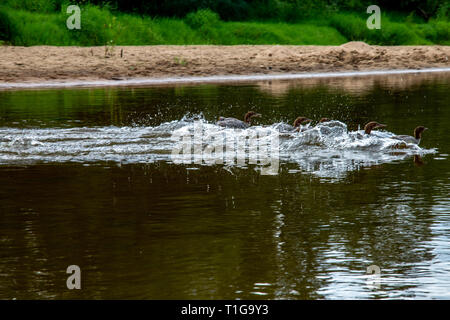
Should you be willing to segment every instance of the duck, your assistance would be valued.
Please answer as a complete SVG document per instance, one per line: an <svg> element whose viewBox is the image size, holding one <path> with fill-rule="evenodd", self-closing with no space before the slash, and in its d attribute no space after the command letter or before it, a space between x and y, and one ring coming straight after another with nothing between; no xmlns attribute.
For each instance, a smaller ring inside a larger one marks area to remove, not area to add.
<svg viewBox="0 0 450 320"><path fill-rule="evenodd" d="M321 118L318 123L318 124L331 121L329 118L324 118L326 117L322 118Z"/></svg>
<svg viewBox="0 0 450 320"><path fill-rule="evenodd" d="M244 129L248 128L251 124L251 122L252 118L257 117L261 117L261 114L257 113L253 111L249 111L245 114L244 119L244 121L239 120L235 118L229 117L219 117L219 118L216 124L223 127L232 128Z"/></svg>
<svg viewBox="0 0 450 320"><path fill-rule="evenodd" d="M373 121L371 121L365 125L364 129L364 133L368 135L370 135L370 134L373 129L382 128L386 127L388 125L377 123L379 122Z"/></svg>
<svg viewBox="0 0 450 320"><path fill-rule="evenodd" d="M300 128L302 124L305 124L311 122L312 120L306 117L301 116L299 117L298 117L294 120L293 125L291 125L284 123L279 124L276 128L281 132L291 132L300 131Z"/></svg>
<svg viewBox="0 0 450 320"><path fill-rule="evenodd" d="M369 121L364 127L364 134L358 131L356 131L354 137L353 135L353 139L363 139L368 135L370 135L373 129L379 128L383 128L387 126L388 125L377 123L379 122L373 121Z"/></svg>
<svg viewBox="0 0 450 320"><path fill-rule="evenodd" d="M321 118L315 126L316 127L317 127L322 135L327 135L331 133L332 132L331 128L330 128L326 126L322 126L321 124L331 121L332 121L331 119L324 117L322 118ZM313 128L309 128L307 129L311 129Z"/></svg>
<svg viewBox="0 0 450 320"><path fill-rule="evenodd" d="M312 120L306 117L304 117L300 116L302 117L297 117L295 120L293 124L294 128L300 127L302 124L312 122Z"/></svg>
<svg viewBox="0 0 450 320"><path fill-rule="evenodd" d="M399 135L391 137L392 139L401 140L407 143L419 145L420 142L422 137L423 132L428 129L429 128L427 128L423 126L419 126L414 129L414 136L404 135Z"/></svg>

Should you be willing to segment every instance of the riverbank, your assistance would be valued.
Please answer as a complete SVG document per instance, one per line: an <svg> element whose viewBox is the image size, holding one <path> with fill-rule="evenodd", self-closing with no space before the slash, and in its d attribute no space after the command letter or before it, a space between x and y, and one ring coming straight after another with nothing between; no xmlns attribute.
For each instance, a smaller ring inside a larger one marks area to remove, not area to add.
<svg viewBox="0 0 450 320"><path fill-rule="evenodd" d="M0 83L31 83L137 79L141 78L198 77L207 76L230 75L290 74L295 73L362 71L437 68L450 67L450 46L370 46L361 42L350 42L340 46L271 46L267 45L255 46L242 45L234 46L126 46L104 47L64 47L42 46L26 47L0 46Z"/></svg>

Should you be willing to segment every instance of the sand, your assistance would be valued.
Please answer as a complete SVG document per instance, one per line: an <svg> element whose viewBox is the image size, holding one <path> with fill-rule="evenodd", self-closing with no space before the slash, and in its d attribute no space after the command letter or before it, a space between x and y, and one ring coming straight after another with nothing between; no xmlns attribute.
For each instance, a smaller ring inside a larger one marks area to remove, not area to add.
<svg viewBox="0 0 450 320"><path fill-rule="evenodd" d="M361 42L350 42L340 46L273 46L269 45L251 46L247 45L231 46L134 46L98 47L70 47L36 46L30 47L0 46L0 83L21 83L111 80L120 80L140 78L187 77L198 76L227 75L278 74L293 73L386 70L391 69L416 69L450 67L450 46L371 46Z"/></svg>

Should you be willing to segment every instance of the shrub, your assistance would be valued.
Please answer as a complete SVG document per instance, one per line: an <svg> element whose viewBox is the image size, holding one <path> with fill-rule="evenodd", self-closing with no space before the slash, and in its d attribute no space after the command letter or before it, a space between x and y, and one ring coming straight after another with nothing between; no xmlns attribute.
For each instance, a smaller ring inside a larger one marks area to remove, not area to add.
<svg viewBox="0 0 450 320"><path fill-rule="evenodd" d="M239 21L248 20L250 7L245 1L241 0L217 0L212 2L213 4L210 8L219 14L220 18L226 21L231 20L235 21Z"/></svg>
<svg viewBox="0 0 450 320"><path fill-rule="evenodd" d="M436 17L439 20L443 20L448 21L450 13L450 1L445 1L447 2L442 3L439 8L437 12Z"/></svg>
<svg viewBox="0 0 450 320"><path fill-rule="evenodd" d="M63 0L3 0L7 6L16 9L25 10L34 12L47 13L53 12L60 9Z"/></svg>
<svg viewBox="0 0 450 320"><path fill-rule="evenodd" d="M107 10L92 5L88 5L81 8L81 30L72 30L68 31L73 39L82 46L93 45L106 45L113 37L112 33L113 33L114 22L111 13ZM66 12L64 7L62 12ZM67 18L63 15L65 20Z"/></svg>
<svg viewBox="0 0 450 320"><path fill-rule="evenodd" d="M436 31L429 27L429 26L421 28L422 25L410 23L392 22L388 16L384 15L381 18L381 29L373 29L371 30L367 28L365 19L354 14L346 13L342 13L340 14L335 14L330 21L330 25L335 28L344 36L348 39L354 41L364 41L370 44L383 45L399 45L422 44L430 44L427 39L432 40L431 35L434 36ZM444 34L446 31L441 30ZM429 36L425 37L426 33Z"/></svg>
<svg viewBox="0 0 450 320"><path fill-rule="evenodd" d="M186 16L185 21L190 27L194 29L198 29L202 27L211 27L216 25L219 24L220 20L219 15L216 13L208 9L201 9L194 13L190 13Z"/></svg>
<svg viewBox="0 0 450 320"><path fill-rule="evenodd" d="M7 8L0 7L0 40L11 41L15 32L14 29L14 25L10 18L10 17L6 9Z"/></svg>
<svg viewBox="0 0 450 320"><path fill-rule="evenodd" d="M397 23L393 23L385 22L382 26L381 30L376 30L380 31L378 36L371 37L379 44L390 45L401 45L401 44L405 45L414 43L418 43L417 36L414 31L403 24Z"/></svg>
<svg viewBox="0 0 450 320"><path fill-rule="evenodd" d="M432 20L427 24L422 27L422 32L423 30L424 37L432 42L440 44L449 44L450 40L450 22L439 20Z"/></svg>
<svg viewBox="0 0 450 320"><path fill-rule="evenodd" d="M358 40L365 41L369 36L368 31L365 20L353 14L341 13L343 14L336 14L331 17L330 21L330 25L335 28L345 37L350 40Z"/></svg>

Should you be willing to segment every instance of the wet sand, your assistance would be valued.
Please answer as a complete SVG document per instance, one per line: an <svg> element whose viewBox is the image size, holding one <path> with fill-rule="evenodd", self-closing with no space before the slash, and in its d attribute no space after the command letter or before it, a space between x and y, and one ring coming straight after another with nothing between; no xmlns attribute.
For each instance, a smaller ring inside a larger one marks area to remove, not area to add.
<svg viewBox="0 0 450 320"><path fill-rule="evenodd" d="M36 83L111 80L115 81L119 80L151 78L157 79L179 77L196 77L226 75L255 75L272 74L276 75L318 72L334 72L444 68L450 67L450 46L370 46L362 42L350 42L340 46L272 46L268 45L254 46L243 45L232 46L118 46L107 50L103 47L64 47L42 46L24 47L0 46L0 83Z"/></svg>

